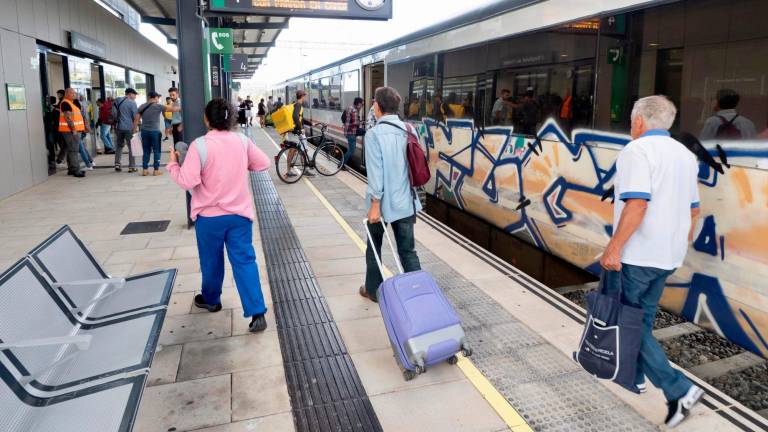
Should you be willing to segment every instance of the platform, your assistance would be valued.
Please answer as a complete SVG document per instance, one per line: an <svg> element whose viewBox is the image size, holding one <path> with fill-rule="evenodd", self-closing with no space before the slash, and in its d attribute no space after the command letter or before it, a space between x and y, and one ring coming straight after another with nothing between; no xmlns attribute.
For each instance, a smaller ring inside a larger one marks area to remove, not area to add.
<svg viewBox="0 0 768 432"><path fill-rule="evenodd" d="M249 334L228 266L221 313L199 312L191 303L201 279L194 232L186 229L183 192L167 177L142 177L99 168L80 180L60 174L40 185L0 202L0 266L6 267L63 224L70 224L108 270L117 276L165 266L180 269L149 384L144 394L135 431L198 431L217 432L319 430L450 431L641 431L658 429L667 411L662 395L653 388L640 397L586 375L569 357L580 337L584 311L423 213L416 225L417 250L423 267L435 274L459 313L475 352L456 366L438 365L414 380L405 383L395 362L377 306L356 294L364 273L364 178L347 171L332 177L314 177L288 186L277 180L273 170L251 176L257 210L253 239L269 308L267 332L255 335ZM709 394L678 431L768 430L768 425L722 393L702 384ZM171 220L166 232L126 235L119 234L128 222ZM271 156L278 151L269 135L257 128L250 132L256 144ZM394 262L385 252L385 264Z"/></svg>

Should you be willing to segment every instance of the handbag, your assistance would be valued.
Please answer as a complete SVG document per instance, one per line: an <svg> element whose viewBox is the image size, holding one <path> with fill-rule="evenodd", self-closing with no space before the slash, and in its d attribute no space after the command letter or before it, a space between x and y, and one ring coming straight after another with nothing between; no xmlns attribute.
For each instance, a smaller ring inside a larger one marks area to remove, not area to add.
<svg viewBox="0 0 768 432"><path fill-rule="evenodd" d="M143 156L143 147L140 133L135 133L130 141L130 148L131 152L134 157Z"/></svg>
<svg viewBox="0 0 768 432"><path fill-rule="evenodd" d="M622 289L621 274L616 272L603 272L598 290L590 292L586 297L588 315L584 331L577 350L573 355L574 360L578 363L590 374L600 379L610 380L635 393L640 393L635 384L635 379L638 357L643 334L643 318L644 312L642 308L622 304L621 299ZM607 289L613 280L618 286L614 289Z"/></svg>

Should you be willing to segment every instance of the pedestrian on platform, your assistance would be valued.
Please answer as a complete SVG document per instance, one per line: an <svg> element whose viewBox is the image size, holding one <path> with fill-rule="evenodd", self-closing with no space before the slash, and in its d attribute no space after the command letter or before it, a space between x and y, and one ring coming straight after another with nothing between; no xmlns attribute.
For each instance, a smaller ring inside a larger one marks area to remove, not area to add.
<svg viewBox="0 0 768 432"><path fill-rule="evenodd" d="M47 98L44 117L44 127L46 142L48 169L49 175L55 174L56 168L56 149L59 119L59 114L57 106L57 97L51 96Z"/></svg>
<svg viewBox="0 0 768 432"><path fill-rule="evenodd" d="M364 102L362 98L356 97L353 102L352 106L347 108L344 114L344 131L348 146L347 151L344 155L344 163L346 164L353 155L356 147L357 137L362 129L364 133L361 116L361 112Z"/></svg>
<svg viewBox="0 0 768 432"><path fill-rule="evenodd" d="M269 96L267 100L267 104L266 106L267 110L267 114L272 114L272 113L274 110L274 105L273 96Z"/></svg>
<svg viewBox="0 0 768 432"><path fill-rule="evenodd" d="M178 88L174 87L167 89L173 105L171 125L174 145L183 139L182 133L183 131L181 101L178 95L179 93Z"/></svg>
<svg viewBox="0 0 768 432"><path fill-rule="evenodd" d="M205 109L205 122L210 132L191 143L182 166L177 163L179 155L173 151L167 169L170 175L182 188L192 191L191 216L195 223L200 265L202 273L202 292L193 299L196 306L215 313L222 309L221 300L222 287L225 271L223 254L225 245L246 318L252 318L249 327L252 332L265 331L267 324L264 316L267 311L260 283L259 273L252 241L252 228L254 216L253 201L248 183L244 181L249 171L264 171L270 167L270 159L250 139L239 133L233 132L237 118L237 110L223 98L217 98L208 103Z"/></svg>
<svg viewBox="0 0 768 432"><path fill-rule="evenodd" d="M136 117L136 122L141 121L141 136L143 153L142 160L142 176L149 176L148 166L151 154L154 154L153 167L153 176L158 176L162 174L160 170L161 146L161 140L163 132L166 128L160 122L168 107L159 103L160 94L153 91L148 94L148 101L138 108L138 113Z"/></svg>
<svg viewBox="0 0 768 432"><path fill-rule="evenodd" d="M60 114L58 131L62 134L67 150L66 154L68 174L79 178L85 177L85 173L80 170L80 161L78 155L80 150L81 138L81 133L85 131L85 121L82 113L79 107L75 104L77 95L76 91L72 88L67 88L65 92L59 107Z"/></svg>
<svg viewBox="0 0 768 432"><path fill-rule="evenodd" d="M57 155L56 160L57 165L63 165L67 155L67 145L64 138L63 134L59 130L59 121L61 112L60 107L65 95L65 90L61 89L57 91L57 96L58 100L55 105L54 112L55 110L54 116L56 120L55 131L55 140L57 147L58 151Z"/></svg>
<svg viewBox="0 0 768 432"><path fill-rule="evenodd" d="M111 115L112 101L110 97L106 100L99 98L97 101L97 106L99 107L98 122L97 126L99 131L99 135L104 145L104 154L114 154L114 145L111 138L111 134L112 120Z"/></svg>
<svg viewBox="0 0 768 432"><path fill-rule="evenodd" d="M115 171L119 172L123 170L121 163L123 148L128 146L129 173L136 172L135 159L130 144L133 134L137 132L137 124L136 117L138 113L138 108L135 100L137 96L137 92L132 88L125 89L125 96L114 101L112 110L113 116L116 122L116 129L117 141L115 155Z"/></svg>
<svg viewBox="0 0 768 432"><path fill-rule="evenodd" d="M260 122L260 127L263 128L267 125L265 124L266 108L265 101L262 97L258 105L258 114Z"/></svg>
<svg viewBox="0 0 768 432"><path fill-rule="evenodd" d="M366 198L368 225L374 244L368 241L366 255L366 271L365 284L359 288L360 295L377 303L377 292L382 280L372 247L381 255L381 248L385 228L380 222L392 225L399 257L405 272L421 270L420 262L415 249L414 226L416 219L416 213L422 206L410 184L408 160L406 156L407 138L406 126L399 118L397 114L402 98L394 88L382 87L376 90L374 107L377 119L377 125L365 134L365 155L368 183Z"/></svg>
<svg viewBox="0 0 768 432"><path fill-rule="evenodd" d="M92 129L91 128L92 123L91 120L91 105L83 95L79 95L78 99L74 101L75 105L78 106L83 114L85 129L81 134L81 138L79 148L79 154L87 170L93 170L94 161L93 161L92 157L86 148L87 138Z"/></svg>
<svg viewBox="0 0 768 432"><path fill-rule="evenodd" d="M164 124L165 128L163 141L168 140L172 135L172 127L173 113L171 109L173 108L173 102L170 97L166 97L165 100L166 111L163 115L164 119Z"/></svg>
<svg viewBox="0 0 768 432"><path fill-rule="evenodd" d="M641 393L645 391L645 377L662 390L668 402L667 426L674 427L685 419L694 405L699 402L705 392L690 381L678 370L672 368L662 348L652 334L657 307L665 286L666 279L682 265L691 239L695 218L699 215L698 164L694 155L670 136L668 129L673 125L677 111L673 103L663 96L649 96L636 101L631 114L631 141L620 153L616 163L615 193L618 199L614 208L614 233L600 261L607 273L608 291L614 291L620 287L623 303L644 309L643 334L637 365L636 385Z"/></svg>
<svg viewBox="0 0 768 432"><path fill-rule="evenodd" d="M371 106L368 113L366 123L366 128L367 130L371 129L376 126L377 120L375 108L375 99L371 101Z"/></svg>

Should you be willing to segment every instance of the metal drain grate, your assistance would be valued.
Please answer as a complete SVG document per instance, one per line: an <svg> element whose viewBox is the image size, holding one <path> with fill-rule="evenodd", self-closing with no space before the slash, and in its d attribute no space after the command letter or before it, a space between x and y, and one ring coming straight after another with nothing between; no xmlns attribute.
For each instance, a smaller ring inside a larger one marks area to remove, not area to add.
<svg viewBox="0 0 768 432"><path fill-rule="evenodd" d="M382 428L345 346L331 313L272 180L267 173L252 173L251 179L273 302L273 306L295 426L298 432L318 431L344 431L379 432Z"/></svg>
<svg viewBox="0 0 768 432"><path fill-rule="evenodd" d="M123 235L140 234L162 232L166 231L170 223L170 220L163 220L161 221L156 221L134 222L127 224L120 234Z"/></svg>

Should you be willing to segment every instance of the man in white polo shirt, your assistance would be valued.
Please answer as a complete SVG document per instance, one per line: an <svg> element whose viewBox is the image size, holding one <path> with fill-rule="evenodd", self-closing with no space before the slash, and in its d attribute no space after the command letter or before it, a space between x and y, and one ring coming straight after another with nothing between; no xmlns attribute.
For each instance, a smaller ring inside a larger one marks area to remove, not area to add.
<svg viewBox="0 0 768 432"><path fill-rule="evenodd" d="M664 289L667 277L683 264L691 237L695 219L699 214L698 165L695 156L680 143L670 137L668 130L674 122L677 112L673 103L663 96L650 96L636 101L631 116L631 141L621 152L616 163L615 194L618 199L614 208L614 233L600 261L607 273L609 290L618 289L617 278L621 278L622 302L644 309L643 336L637 366L636 384L641 392L645 392L645 375L657 387L662 389L668 402L669 411L665 423L670 427L676 426L687 417L691 409L704 394L702 389L694 385L679 371L672 368L662 348L651 334L658 304Z"/></svg>

